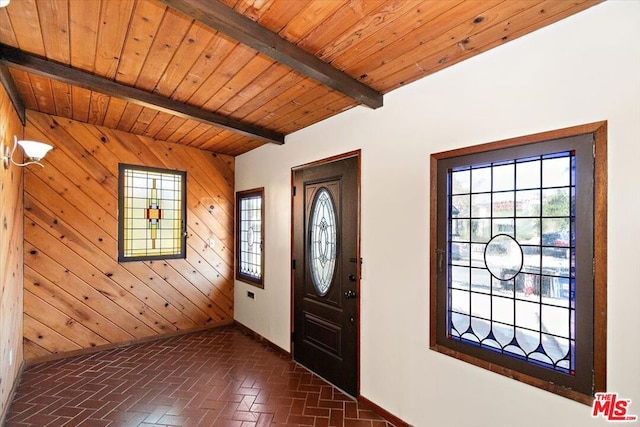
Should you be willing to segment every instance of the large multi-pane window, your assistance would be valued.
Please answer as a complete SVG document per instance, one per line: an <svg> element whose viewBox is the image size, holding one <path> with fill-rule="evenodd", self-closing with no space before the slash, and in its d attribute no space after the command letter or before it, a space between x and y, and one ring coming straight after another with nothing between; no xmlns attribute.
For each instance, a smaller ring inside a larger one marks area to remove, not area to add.
<svg viewBox="0 0 640 427"><path fill-rule="evenodd" d="M263 287L264 250L264 230L263 226L264 212L264 188L259 188L236 193L236 279L259 287Z"/></svg>
<svg viewBox="0 0 640 427"><path fill-rule="evenodd" d="M437 170L434 180L436 184L435 205L436 217L433 267L437 270L432 282L432 343L433 348L579 400L587 401L597 389L594 373L603 356L603 343L596 333L596 325L603 320L594 309L594 304L604 306L605 301L596 301L598 283L595 276L596 254L596 228L594 193L596 187L595 132L556 138L548 134L536 138L528 137L523 145L516 140L486 145L480 149L470 149L433 155Z"/></svg>
<svg viewBox="0 0 640 427"><path fill-rule="evenodd" d="M186 172L131 165L119 164L119 233L118 237L119 261L128 261L179 258L184 258L186 254Z"/></svg>

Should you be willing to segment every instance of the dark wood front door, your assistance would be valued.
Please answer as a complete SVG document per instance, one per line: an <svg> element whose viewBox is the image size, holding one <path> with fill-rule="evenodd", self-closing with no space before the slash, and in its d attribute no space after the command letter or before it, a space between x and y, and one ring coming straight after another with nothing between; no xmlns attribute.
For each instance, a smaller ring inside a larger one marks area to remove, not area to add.
<svg viewBox="0 0 640 427"><path fill-rule="evenodd" d="M358 157L349 157L322 164L295 169L293 173L294 182L293 197L293 266L294 320L293 347L294 359L353 396L357 396L358 348L358 295L359 289L358 216L359 208L358 185Z"/></svg>

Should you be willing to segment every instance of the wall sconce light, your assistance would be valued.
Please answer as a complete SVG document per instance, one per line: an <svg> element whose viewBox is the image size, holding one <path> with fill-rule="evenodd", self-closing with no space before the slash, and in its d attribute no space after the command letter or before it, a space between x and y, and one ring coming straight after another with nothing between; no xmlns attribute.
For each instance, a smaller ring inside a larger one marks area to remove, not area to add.
<svg viewBox="0 0 640 427"><path fill-rule="evenodd" d="M2 7L6 7L10 2L10 0L0 0L0 8Z"/></svg>
<svg viewBox="0 0 640 427"><path fill-rule="evenodd" d="M3 159L5 169L9 169L9 164L12 163L17 166L27 166L32 164L36 164L42 167L45 166L39 162L45 156L47 152L53 148L51 145L40 142L27 140L19 140L14 135L14 144L13 148L9 153L9 146L4 146ZM21 163L16 163L13 159L13 155L18 145L21 146L28 161Z"/></svg>

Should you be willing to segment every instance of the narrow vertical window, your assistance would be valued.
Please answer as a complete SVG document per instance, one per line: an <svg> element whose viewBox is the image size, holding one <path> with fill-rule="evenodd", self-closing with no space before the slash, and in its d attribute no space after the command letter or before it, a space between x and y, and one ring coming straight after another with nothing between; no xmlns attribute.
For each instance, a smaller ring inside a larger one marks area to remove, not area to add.
<svg viewBox="0 0 640 427"><path fill-rule="evenodd" d="M605 253L597 250L605 236L606 216L598 219L596 212L606 212L604 162L606 139L602 124L589 133L582 127L516 139L433 155L432 193L432 244L433 248L431 291L431 345L433 349L588 404L596 391L604 391L606 348L602 325L606 322L606 281L601 279Z"/></svg>
<svg viewBox="0 0 640 427"><path fill-rule="evenodd" d="M263 224L264 216L264 188L236 192L236 279L263 288L264 244L264 228Z"/></svg>
<svg viewBox="0 0 640 427"><path fill-rule="evenodd" d="M118 258L120 262L129 261L178 258L185 258L186 254L186 172L123 164L119 164L119 203Z"/></svg>

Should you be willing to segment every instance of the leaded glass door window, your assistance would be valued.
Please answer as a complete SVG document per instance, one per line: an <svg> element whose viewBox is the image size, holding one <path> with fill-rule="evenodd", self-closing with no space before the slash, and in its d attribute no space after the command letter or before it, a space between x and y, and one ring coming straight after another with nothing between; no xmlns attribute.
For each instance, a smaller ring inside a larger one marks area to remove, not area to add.
<svg viewBox="0 0 640 427"><path fill-rule="evenodd" d="M335 207L330 193L327 188L323 187L317 191L312 206L309 228L310 235L309 258L312 282L318 294L322 296L327 294L332 283L336 259L336 249L337 233Z"/></svg>
<svg viewBox="0 0 640 427"><path fill-rule="evenodd" d="M186 257L186 172L133 165L119 164L119 232L118 237L119 261L128 261L180 258Z"/></svg>
<svg viewBox="0 0 640 427"><path fill-rule="evenodd" d="M557 131L563 136L553 138L555 132L432 155L435 193L432 197L433 220L432 299L431 348L522 381L587 403L598 388L602 389L605 379L602 371L606 341L595 324L602 321L606 301L596 300L596 295L606 295L606 280L598 280L596 273L603 253L596 253L597 236L604 235L604 220L596 220L594 211L602 208L603 182L596 179L605 165L596 159L597 133L580 133L582 127L572 134L570 130Z"/></svg>

